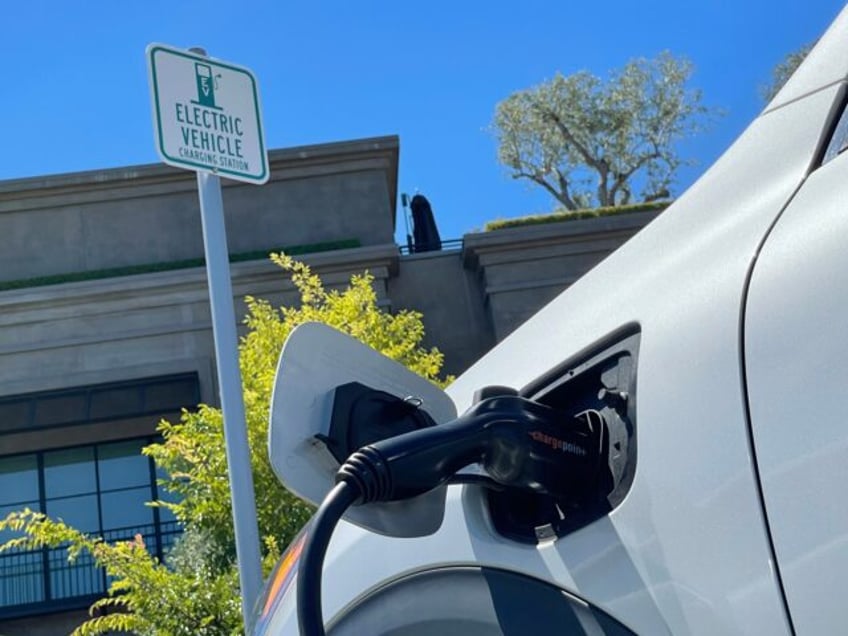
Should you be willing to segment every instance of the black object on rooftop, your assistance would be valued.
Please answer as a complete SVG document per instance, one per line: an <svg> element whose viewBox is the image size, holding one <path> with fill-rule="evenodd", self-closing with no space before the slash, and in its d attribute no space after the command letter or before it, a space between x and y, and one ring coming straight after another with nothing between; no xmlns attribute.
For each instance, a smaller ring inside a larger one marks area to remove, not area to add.
<svg viewBox="0 0 848 636"><path fill-rule="evenodd" d="M442 245L430 203L423 195L417 194L412 198L410 205L413 221L413 241L412 252L416 253L441 250Z"/></svg>

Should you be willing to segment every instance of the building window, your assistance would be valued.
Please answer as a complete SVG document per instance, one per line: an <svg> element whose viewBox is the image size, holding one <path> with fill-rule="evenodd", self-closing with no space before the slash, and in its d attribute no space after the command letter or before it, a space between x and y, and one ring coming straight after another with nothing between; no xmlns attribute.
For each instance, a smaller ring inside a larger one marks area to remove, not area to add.
<svg viewBox="0 0 848 636"><path fill-rule="evenodd" d="M155 440L155 425L158 419L179 417L180 408L192 408L200 401L198 375L190 373L12 396L0 398L0 518L26 508L45 513L81 531L101 536L109 542L131 540L140 535L150 553L162 559L179 534L179 526L169 511L144 505L162 497L157 490L154 462L141 454L141 448ZM65 548L28 551L18 550L0 554L0 617L7 618L51 611L83 607L104 594L108 584L104 571L94 567L91 556L83 554L71 564ZM0 532L0 543L15 536L9 531Z"/></svg>
<svg viewBox="0 0 848 636"><path fill-rule="evenodd" d="M144 505L158 498L154 467L151 459L140 454L142 447L152 442L153 437L100 444L0 458L0 515L25 508L45 512L54 519L60 519L78 530L102 536L109 541L130 540L140 534L151 553L162 558L179 533L178 524L169 511ZM69 563L66 548L10 552L0 555L0 613L7 614L46 605L84 605L107 590L104 572L94 567L90 556L82 555L73 563ZM0 534L0 540L5 541L13 536L10 530Z"/></svg>

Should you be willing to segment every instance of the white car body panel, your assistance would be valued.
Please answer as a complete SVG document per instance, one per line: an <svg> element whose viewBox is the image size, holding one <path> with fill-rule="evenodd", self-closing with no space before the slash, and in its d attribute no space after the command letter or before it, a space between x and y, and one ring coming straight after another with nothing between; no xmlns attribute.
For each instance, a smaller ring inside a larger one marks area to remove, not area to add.
<svg viewBox="0 0 848 636"><path fill-rule="evenodd" d="M848 40L845 36L847 17L844 8L832 25L819 40L799 68L781 89L768 106L767 110L779 107L789 102L803 97L825 86L842 81L846 76L846 65L845 61L848 57Z"/></svg>
<svg viewBox="0 0 848 636"><path fill-rule="evenodd" d="M783 215L763 249L753 274L746 320L746 352L752 427L769 523L794 626L799 634L835 633L834 626L844 626L846 615L843 595L848 578L848 510L844 488L848 480L848 424L844 417L848 386L848 338L845 327L848 310L848 214L846 190L848 154L842 154L812 174Z"/></svg>
<svg viewBox="0 0 848 636"><path fill-rule="evenodd" d="M327 621L370 589L402 574L441 564L478 564L504 567L555 583L607 612L637 634L790 634L792 630L775 564L750 443L742 369L742 321L747 280L758 250L778 216L804 182L818 150L848 66L848 12L844 11L809 60L765 112L697 183L649 226L538 313L459 378L448 390L460 413L471 405L473 391L487 385L525 386L621 326L636 322L642 328L638 362L638 461L631 489L623 503L606 517L553 542L531 547L508 541L493 532L477 489L450 487L444 524L433 536L409 540L380 537L343 522L337 527L326 558L323 580L324 613ZM797 438L756 434L756 445L766 454L764 476L769 515L774 504L779 557L789 559L789 610L795 612L794 588L803 597L812 572L832 557L809 550L809 541L821 538L822 529L811 528L804 547L793 543L794 498L812 493L810 483L782 493L798 462L821 462L830 478L846 475L833 441L845 446L845 427L824 430L804 447L805 457L796 460ZM748 362L763 352L763 361L751 367L753 421L769 424L775 416L772 398L781 394L791 402L792 382L775 385L775 341L807 338L801 306L781 323L769 322L774 310L768 303L785 272L764 269L755 274L751 292L763 295L762 309L752 308L747 327L766 324L764 333L749 339ZM819 490L803 511L824 523L844 523L846 510L824 512L824 498L842 483L830 480L831 490ZM297 634L293 592L288 594L274 615L268 633ZM832 537L838 559L832 569L843 586L829 590L835 604L846 583L845 535ZM844 189L848 156L826 165L814 178ZM834 633L839 608L835 605L826 622L800 621L798 633ZM844 306L848 284L841 279L837 300L810 295L808 303L822 303L823 316ZM842 385L822 383L820 404L834 414ZM780 239L782 222L776 227L773 261L791 249L791 238ZM813 337L807 350L810 357L825 353L829 340ZM808 409L783 415L786 422L808 419ZM797 611L809 613L818 600L808 594ZM827 201L826 219L839 214L835 199ZM805 229L787 224L787 233ZM838 353L844 369L844 342ZM848 265L844 251L838 263Z"/></svg>

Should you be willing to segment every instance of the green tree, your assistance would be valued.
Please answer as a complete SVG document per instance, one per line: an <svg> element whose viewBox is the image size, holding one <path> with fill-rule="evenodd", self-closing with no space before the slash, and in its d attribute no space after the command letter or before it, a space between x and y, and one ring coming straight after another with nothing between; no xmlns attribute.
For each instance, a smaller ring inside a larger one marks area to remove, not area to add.
<svg viewBox="0 0 848 636"><path fill-rule="evenodd" d="M629 204L635 195L641 202L668 198L677 169L686 163L675 149L675 143L702 130L711 111L703 105L701 91L687 87L693 68L689 61L664 52L654 59L633 59L605 80L584 71L567 76L557 73L552 79L532 88L515 92L497 105L493 125L498 142L498 158L515 179L527 179L548 191L561 205L570 210L596 205L613 206Z"/></svg>
<svg viewBox="0 0 848 636"><path fill-rule="evenodd" d="M772 74L771 81L767 84L761 86L759 91L763 101L767 103L771 101L776 95L804 60L813 47L815 43L811 43L803 46L797 50L790 53L772 69Z"/></svg>
<svg viewBox="0 0 848 636"><path fill-rule="evenodd" d="M142 635L217 635L241 633L242 626L221 411L205 404L194 411L184 411L179 422L160 422L161 442L143 449L167 475L160 483L174 498L153 504L170 508L182 524L185 532L163 565L147 551L140 536L131 542L110 543L82 533L59 521L29 510L12 513L0 522L0 528L18 531L19 536L0 547L0 551L67 546L70 561L85 552L90 553L98 566L104 567L111 581L107 596L91 605L91 617L74 632L79 636L107 633L111 630L129 631ZM307 266L280 253L271 259L289 274L300 296L300 306L276 308L265 301L247 296L247 333L240 342L240 360L260 535L264 538L263 557L266 573L280 555L279 547L287 544L312 513L311 508L286 491L273 474L267 454L267 434L270 399L279 351L292 328L306 321L320 321L348 333L437 384L443 360L440 351L421 347L424 331L420 313L406 311L391 314L379 309L370 274L354 276L345 290L327 290Z"/></svg>

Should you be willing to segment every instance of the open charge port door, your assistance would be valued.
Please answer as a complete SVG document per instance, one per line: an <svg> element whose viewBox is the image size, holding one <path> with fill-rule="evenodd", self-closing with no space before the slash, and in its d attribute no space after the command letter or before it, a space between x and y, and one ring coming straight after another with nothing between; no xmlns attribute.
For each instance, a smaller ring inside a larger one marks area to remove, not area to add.
<svg viewBox="0 0 848 636"><path fill-rule="evenodd" d="M567 422L573 417L588 418L587 424L604 426L604 458L601 477L595 488L578 501L557 500L548 496L513 490L489 490L485 496L495 529L502 535L520 542L534 543L559 537L576 530L609 513L623 500L632 483L636 461L636 375L640 334L637 326L632 326L609 336L595 346L560 365L520 391L520 395L562 411Z"/></svg>

